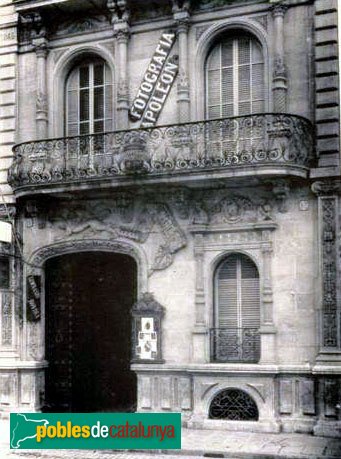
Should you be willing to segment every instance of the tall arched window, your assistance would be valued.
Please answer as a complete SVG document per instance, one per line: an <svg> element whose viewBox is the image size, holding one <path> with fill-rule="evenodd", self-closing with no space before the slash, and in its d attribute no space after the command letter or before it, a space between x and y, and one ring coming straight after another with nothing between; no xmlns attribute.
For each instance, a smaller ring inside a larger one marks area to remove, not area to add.
<svg viewBox="0 0 341 459"><path fill-rule="evenodd" d="M264 111L264 60L262 47L258 40L250 34L244 33L230 33L225 35L214 45L209 54L206 63L206 115L208 119L246 115L254 113L260 113Z"/></svg>
<svg viewBox="0 0 341 459"><path fill-rule="evenodd" d="M214 327L211 331L211 346L213 361L257 362L260 357L260 338L259 334L260 320L260 290L258 269L252 260L243 254L231 254L220 263L215 274L215 298Z"/></svg>
<svg viewBox="0 0 341 459"><path fill-rule="evenodd" d="M86 59L74 67L69 74L66 84L66 136L71 136L87 134L94 134L107 131L111 131L113 127L112 88L112 80L110 68L102 59L95 57Z"/></svg>

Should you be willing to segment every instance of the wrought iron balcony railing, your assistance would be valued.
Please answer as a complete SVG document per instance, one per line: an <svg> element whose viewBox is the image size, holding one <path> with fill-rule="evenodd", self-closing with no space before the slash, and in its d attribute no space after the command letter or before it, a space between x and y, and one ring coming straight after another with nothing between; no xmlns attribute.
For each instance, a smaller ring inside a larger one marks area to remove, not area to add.
<svg viewBox="0 0 341 459"><path fill-rule="evenodd" d="M256 363L260 360L260 334L257 328L212 328L210 331L210 339L211 361L223 363L235 362Z"/></svg>
<svg viewBox="0 0 341 459"><path fill-rule="evenodd" d="M221 171L250 166L287 166L305 170L310 167L313 159L313 137L311 123L302 117L284 114L260 114L246 116L143 129L128 130L89 135L51 139L22 143L14 147L14 161L9 171L9 182L15 190L27 187L101 180L132 176L148 177L169 176L179 174Z"/></svg>

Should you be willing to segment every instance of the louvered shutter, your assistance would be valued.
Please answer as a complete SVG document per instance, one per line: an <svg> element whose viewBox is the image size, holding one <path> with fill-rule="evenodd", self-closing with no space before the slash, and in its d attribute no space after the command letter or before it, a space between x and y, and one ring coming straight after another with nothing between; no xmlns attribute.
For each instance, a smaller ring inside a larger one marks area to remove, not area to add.
<svg viewBox="0 0 341 459"><path fill-rule="evenodd" d="M233 254L226 259L218 269L216 281L216 299L217 303L216 308L216 328L233 328L237 329L246 328L253 328L258 329L260 325L260 300L259 277L257 268L253 262L246 256L237 254Z"/></svg>
<svg viewBox="0 0 341 459"><path fill-rule="evenodd" d="M262 49L260 43L253 37L247 34L243 34L223 37L221 41L213 47L207 59L206 66L206 110L208 119L223 117L239 116L262 112L264 109L264 65Z"/></svg>
<svg viewBox="0 0 341 459"><path fill-rule="evenodd" d="M66 116L66 136L74 136L79 135L79 73L77 68L70 75L67 82L66 99L66 109L67 107Z"/></svg>
<svg viewBox="0 0 341 459"><path fill-rule="evenodd" d="M104 61L95 58L95 60L82 63L73 69L68 78L66 89L66 105L67 109L66 122L66 126L67 136L89 134L93 134L112 130L113 124L112 93L112 84L111 71Z"/></svg>
<svg viewBox="0 0 341 459"><path fill-rule="evenodd" d="M218 329L214 333L215 338L212 343L215 357L219 361L229 361L258 362L260 355L260 338L258 329L260 325L260 297L259 276L257 268L253 262L246 256L238 254L233 254L226 259L220 266L217 271L215 285L216 290L215 295L216 300L215 311L215 328Z"/></svg>
<svg viewBox="0 0 341 459"><path fill-rule="evenodd" d="M217 289L217 299L218 305L216 325L217 328L236 328L238 323L238 298L237 291L238 293L237 276L237 257L233 255L227 258L229 259L220 267L218 274L216 287Z"/></svg>
<svg viewBox="0 0 341 459"><path fill-rule="evenodd" d="M257 268L251 260L245 257L240 257L241 271L241 286L240 290L241 294L241 324L242 328L259 328L260 324L260 300L259 281L259 277Z"/></svg>

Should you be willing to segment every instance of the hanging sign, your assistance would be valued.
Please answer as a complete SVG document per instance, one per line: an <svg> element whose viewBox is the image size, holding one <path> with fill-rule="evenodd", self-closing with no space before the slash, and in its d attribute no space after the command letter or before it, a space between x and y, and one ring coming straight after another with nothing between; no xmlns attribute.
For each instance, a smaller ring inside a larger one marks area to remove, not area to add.
<svg viewBox="0 0 341 459"><path fill-rule="evenodd" d="M28 321L33 322L39 321L41 316L41 276L28 275L27 278L27 317Z"/></svg>
<svg viewBox="0 0 341 459"><path fill-rule="evenodd" d="M144 127L151 127L155 125L162 110L163 106L177 75L178 71L178 56L176 55L168 59L155 87L153 94L149 101L146 109L143 116L141 126Z"/></svg>
<svg viewBox="0 0 341 459"><path fill-rule="evenodd" d="M12 227L11 223L2 221L0 221L0 242L12 243Z"/></svg>
<svg viewBox="0 0 341 459"><path fill-rule="evenodd" d="M166 63L168 56L175 41L176 35L174 32L164 32L161 36L158 44L148 67L144 75L143 79L136 96L132 104L129 114L131 120L136 121L140 121L152 96L161 73Z"/></svg>

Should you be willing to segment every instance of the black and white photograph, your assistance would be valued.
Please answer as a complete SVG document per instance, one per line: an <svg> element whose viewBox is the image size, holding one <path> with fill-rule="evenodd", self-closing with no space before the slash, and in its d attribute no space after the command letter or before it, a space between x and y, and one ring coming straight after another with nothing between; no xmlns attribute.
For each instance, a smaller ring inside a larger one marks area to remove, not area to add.
<svg viewBox="0 0 341 459"><path fill-rule="evenodd" d="M16 459L115 459L240 458L341 459L341 217L339 20L341 4L338 0L0 0L0 457ZM44 449L44 443L59 433L46 419L58 412L65 418L79 412L86 422L88 414L137 416L181 414L181 448L157 448L124 447L87 448L85 436L77 449ZM12 424L13 413L21 413L22 420L47 423L35 430L47 436L38 449L26 449L24 440L40 438L34 435L23 438Z"/></svg>

